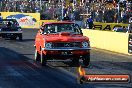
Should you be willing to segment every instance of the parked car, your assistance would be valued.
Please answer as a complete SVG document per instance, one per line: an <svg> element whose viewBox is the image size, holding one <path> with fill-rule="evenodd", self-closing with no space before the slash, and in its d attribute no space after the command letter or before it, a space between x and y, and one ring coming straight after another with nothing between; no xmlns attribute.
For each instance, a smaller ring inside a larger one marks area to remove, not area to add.
<svg viewBox="0 0 132 88"><path fill-rule="evenodd" d="M90 61L90 45L89 38L85 36L83 36L82 32L78 25L73 23L74 22L67 22L64 21L60 22L50 22L42 24L42 25L36 36L35 41L35 61L40 61L43 67L44 66L45 66L47 62L47 60L54 60L52 59L59 60L63 60L65 61L69 59L72 60L72 64L79 64L79 59L82 59L85 66L88 66Z"/></svg>
<svg viewBox="0 0 132 88"><path fill-rule="evenodd" d="M3 38L9 38L15 40L18 36L19 40L22 40L22 31L21 27L20 27L18 22L14 19L3 19L1 20L0 21L0 36Z"/></svg>

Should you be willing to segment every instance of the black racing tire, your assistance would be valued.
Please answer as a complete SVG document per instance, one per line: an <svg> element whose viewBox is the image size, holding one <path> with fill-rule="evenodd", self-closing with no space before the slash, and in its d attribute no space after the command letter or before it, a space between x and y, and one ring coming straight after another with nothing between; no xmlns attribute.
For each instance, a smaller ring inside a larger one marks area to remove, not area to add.
<svg viewBox="0 0 132 88"><path fill-rule="evenodd" d="M22 41L23 40L22 35L23 34L19 34L19 40Z"/></svg>
<svg viewBox="0 0 132 88"><path fill-rule="evenodd" d="M46 54L45 56L41 50L40 61L40 62L42 66L46 66L47 62Z"/></svg>
<svg viewBox="0 0 132 88"><path fill-rule="evenodd" d="M82 77L78 77L77 79L77 83L82 84L86 83L87 79L83 76Z"/></svg>
<svg viewBox="0 0 132 88"><path fill-rule="evenodd" d="M9 39L13 40L16 40L17 37L12 37Z"/></svg>
<svg viewBox="0 0 132 88"><path fill-rule="evenodd" d="M90 63L90 52L89 54L82 56L83 64L84 66L88 66Z"/></svg>
<svg viewBox="0 0 132 88"><path fill-rule="evenodd" d="M5 35L3 34L0 35L2 36L0 37L5 38Z"/></svg>
<svg viewBox="0 0 132 88"><path fill-rule="evenodd" d="M77 58L74 57L72 60L72 61L71 65L74 66L79 66L79 58L75 57Z"/></svg>
<svg viewBox="0 0 132 88"><path fill-rule="evenodd" d="M35 56L34 54L35 58L34 56L36 62L39 61L40 61L40 55L37 51L36 49L35 52Z"/></svg>

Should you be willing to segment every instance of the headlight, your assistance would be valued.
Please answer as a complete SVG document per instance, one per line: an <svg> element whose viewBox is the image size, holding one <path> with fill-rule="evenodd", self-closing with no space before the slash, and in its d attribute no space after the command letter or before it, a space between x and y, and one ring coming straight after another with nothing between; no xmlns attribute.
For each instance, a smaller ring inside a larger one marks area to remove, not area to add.
<svg viewBox="0 0 132 88"><path fill-rule="evenodd" d="M90 47L88 42L82 42L82 46L83 48L87 48Z"/></svg>
<svg viewBox="0 0 132 88"><path fill-rule="evenodd" d="M18 31L21 31L23 29L19 28Z"/></svg>
<svg viewBox="0 0 132 88"><path fill-rule="evenodd" d="M52 43L46 43L45 46L45 48L52 48Z"/></svg>
<svg viewBox="0 0 132 88"><path fill-rule="evenodd" d="M1 28L0 30L1 32Z"/></svg>

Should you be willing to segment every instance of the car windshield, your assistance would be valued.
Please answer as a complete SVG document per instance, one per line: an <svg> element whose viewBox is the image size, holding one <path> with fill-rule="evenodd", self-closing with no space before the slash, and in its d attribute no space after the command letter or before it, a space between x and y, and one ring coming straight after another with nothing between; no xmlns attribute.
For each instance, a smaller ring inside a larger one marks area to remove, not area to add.
<svg viewBox="0 0 132 88"><path fill-rule="evenodd" d="M10 27L8 26L13 27L18 25L18 23L10 20L1 20L0 23L0 27Z"/></svg>
<svg viewBox="0 0 132 88"><path fill-rule="evenodd" d="M44 27L44 33L54 33L67 32L75 34L81 34L81 29L80 31L79 27L77 27L79 28L75 27L74 23L67 23L61 24L57 23L59 24L46 24Z"/></svg>

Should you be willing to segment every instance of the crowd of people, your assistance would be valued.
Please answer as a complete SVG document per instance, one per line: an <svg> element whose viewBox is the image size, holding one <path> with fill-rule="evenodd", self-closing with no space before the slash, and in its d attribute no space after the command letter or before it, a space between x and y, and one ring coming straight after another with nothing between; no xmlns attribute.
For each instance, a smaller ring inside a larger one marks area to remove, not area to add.
<svg viewBox="0 0 132 88"><path fill-rule="evenodd" d="M117 0L80 0L81 1L86 1L84 2L77 2L78 0L69 0L71 2L64 2L68 0L65 0L64 0L63 5L63 14L62 13L62 4L61 0L48 0L50 1L41 0L41 3L40 0L4 0L0 0L0 11L3 12L39 12L41 13L41 19L55 19L60 20L64 18L71 20L77 20L81 21L85 19L84 18L82 15L79 14L90 14L93 21L100 22L119 22L128 23L129 18L132 16L132 1L130 0L128 1L122 0L122 2L117 2ZM62 18L62 14L63 16Z"/></svg>
<svg viewBox="0 0 132 88"><path fill-rule="evenodd" d="M40 10L39 2L38 1L26 0L0 0L0 11L3 12L27 12L25 13L30 12L39 12Z"/></svg>

